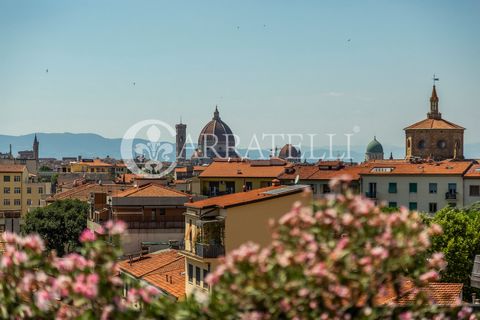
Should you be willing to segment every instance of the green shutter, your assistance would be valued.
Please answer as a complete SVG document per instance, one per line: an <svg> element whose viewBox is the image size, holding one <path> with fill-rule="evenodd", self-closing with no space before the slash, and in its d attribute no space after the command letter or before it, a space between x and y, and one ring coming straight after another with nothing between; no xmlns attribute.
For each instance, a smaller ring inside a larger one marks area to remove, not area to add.
<svg viewBox="0 0 480 320"><path fill-rule="evenodd" d="M409 210L417 210L417 202L410 202L409 205Z"/></svg>
<svg viewBox="0 0 480 320"><path fill-rule="evenodd" d="M417 183L409 183L409 192L412 193L417 193Z"/></svg>

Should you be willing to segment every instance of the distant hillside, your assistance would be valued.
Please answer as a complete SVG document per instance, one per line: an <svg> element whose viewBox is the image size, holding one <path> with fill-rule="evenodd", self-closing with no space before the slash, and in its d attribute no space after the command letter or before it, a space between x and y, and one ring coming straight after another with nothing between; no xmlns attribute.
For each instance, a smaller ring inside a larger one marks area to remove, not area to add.
<svg viewBox="0 0 480 320"><path fill-rule="evenodd" d="M112 139L103 137L97 134L87 133L36 133L40 143L40 157L44 158L51 157L59 159L66 156L75 157L80 155L85 158L102 157L108 156L119 159L120 157L120 150L121 138L116 138ZM20 150L31 150L34 137L33 134L18 136L0 135L0 152L8 152L9 144L12 144L12 149L15 156ZM395 158L402 158L404 155L404 147L387 145L384 145L385 156L387 159L392 151ZM470 158L480 158L480 143L470 144L465 146L465 155ZM358 162L364 159L365 146L352 146L351 151L351 155L354 161ZM346 148L342 145L334 148L333 154L334 158L339 156L345 152ZM323 154L329 155L327 147L320 147L314 150L314 156L320 156ZM249 151L248 156L253 159L261 157L260 152L254 151ZM268 157L270 151L266 150L262 150L263 156ZM242 155L246 155L246 150L240 149ZM174 143L164 142L165 143L174 147ZM307 152L307 148L303 148L303 153Z"/></svg>

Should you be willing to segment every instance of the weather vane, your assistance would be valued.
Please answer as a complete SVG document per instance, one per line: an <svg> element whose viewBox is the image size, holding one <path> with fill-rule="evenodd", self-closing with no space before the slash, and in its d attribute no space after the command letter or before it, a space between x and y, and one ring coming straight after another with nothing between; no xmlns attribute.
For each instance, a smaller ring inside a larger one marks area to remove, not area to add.
<svg viewBox="0 0 480 320"><path fill-rule="evenodd" d="M434 73L433 75L433 85L435 85L435 82L438 81L439 81L439 79Z"/></svg>

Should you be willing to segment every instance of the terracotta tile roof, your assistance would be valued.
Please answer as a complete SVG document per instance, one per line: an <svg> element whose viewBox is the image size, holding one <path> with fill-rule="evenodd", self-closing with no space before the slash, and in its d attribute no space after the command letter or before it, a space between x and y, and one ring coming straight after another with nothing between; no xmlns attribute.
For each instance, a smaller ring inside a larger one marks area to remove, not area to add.
<svg viewBox="0 0 480 320"><path fill-rule="evenodd" d="M124 190L130 186L118 184L103 184L101 185L93 183L85 184L57 194L53 195L50 200L76 199L83 201L89 200L90 194L95 193L106 193L110 195L116 195Z"/></svg>
<svg viewBox="0 0 480 320"><path fill-rule="evenodd" d="M121 271L127 273L136 278L143 280L160 289L178 298L181 298L185 296L185 257L181 255L175 250L171 249L167 249L159 252L149 254L140 258L129 260L124 260L118 263Z"/></svg>
<svg viewBox="0 0 480 320"><path fill-rule="evenodd" d="M22 172L25 170L26 166L24 165L19 165L11 164L13 165L7 164L0 164L0 172Z"/></svg>
<svg viewBox="0 0 480 320"><path fill-rule="evenodd" d="M321 166L317 165L307 165L302 164L296 165L290 168L286 168L284 173L278 177L279 179L286 180L294 180L298 174L300 180L330 180L346 174L351 176L353 180L358 180L360 177L360 173L368 172L369 168L369 164L363 164L352 166L348 166L338 169L322 169L326 167L322 164Z"/></svg>
<svg viewBox="0 0 480 320"><path fill-rule="evenodd" d="M112 167L113 165L102 161L99 159L94 159L92 162L88 161L74 162L71 164L76 164L83 165L91 167Z"/></svg>
<svg viewBox="0 0 480 320"><path fill-rule="evenodd" d="M360 172L360 175L463 175L470 167L474 163L471 161L443 161L439 162L411 163L370 163L368 172Z"/></svg>
<svg viewBox="0 0 480 320"><path fill-rule="evenodd" d="M195 171L203 171L208 167L206 166L194 166L193 169Z"/></svg>
<svg viewBox="0 0 480 320"><path fill-rule="evenodd" d="M464 130L465 128L443 119L438 119L428 118L413 124L410 126L405 128L404 130L417 129L457 129Z"/></svg>
<svg viewBox="0 0 480 320"><path fill-rule="evenodd" d="M454 306L460 304L462 297L463 284L459 283L445 283L433 282L420 289L420 292L423 292L430 299L432 304L444 306ZM383 295L379 294L376 298L376 303L380 305L389 304L403 305L404 306L414 304L419 293L413 290L413 285L411 281L404 281L401 286L399 297L395 294L393 288L388 288Z"/></svg>
<svg viewBox="0 0 480 320"><path fill-rule="evenodd" d="M467 178L480 178L480 164L475 164L465 173L464 177Z"/></svg>
<svg viewBox="0 0 480 320"><path fill-rule="evenodd" d="M302 192L308 186L300 185L294 185L292 186L273 186L252 190L251 191L235 193L201 200L194 202L185 203L186 207L201 209L204 208L215 207L224 208L246 204L270 199L278 197Z"/></svg>
<svg viewBox="0 0 480 320"><path fill-rule="evenodd" d="M157 184L151 183L138 187L132 187L122 192L117 193L114 197L162 197L188 197L189 195L180 191L163 186Z"/></svg>
<svg viewBox="0 0 480 320"><path fill-rule="evenodd" d="M117 183L121 183L125 181L125 183L132 183L137 179L139 179L143 177L140 175L129 173L125 173L116 178L115 180Z"/></svg>
<svg viewBox="0 0 480 320"><path fill-rule="evenodd" d="M229 162L225 161L214 161L198 176L202 178L223 177L236 178L240 177L251 178L276 178L284 172L284 167L291 165L287 162L270 162L258 160L253 161L251 160L246 160L242 161L233 161Z"/></svg>
<svg viewBox="0 0 480 320"><path fill-rule="evenodd" d="M177 167L176 169L175 167L175 172L183 173L187 173L188 170L187 169L189 168L185 167Z"/></svg>

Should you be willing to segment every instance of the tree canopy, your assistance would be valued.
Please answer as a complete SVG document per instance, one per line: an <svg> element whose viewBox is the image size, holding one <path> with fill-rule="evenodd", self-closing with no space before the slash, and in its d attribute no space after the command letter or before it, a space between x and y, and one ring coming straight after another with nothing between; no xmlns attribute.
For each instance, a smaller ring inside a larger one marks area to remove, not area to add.
<svg viewBox="0 0 480 320"><path fill-rule="evenodd" d="M443 234L432 237L432 242L431 251L443 253L448 264L447 268L443 271L441 278L443 282L454 282L463 283L465 296L467 297L471 294L472 290L470 286L470 275L472 270L475 254L480 254L480 211L476 205L465 209L460 209L452 207L447 207L437 212L434 217L425 219L441 226L443 230Z"/></svg>
<svg viewBox="0 0 480 320"><path fill-rule="evenodd" d="M58 255L63 255L66 253L74 251L80 245L79 238L80 234L87 227L88 204L78 200L68 200L57 201L43 208L37 208L26 214L24 223L22 230L25 234L37 233L45 240L47 249L55 249Z"/></svg>

